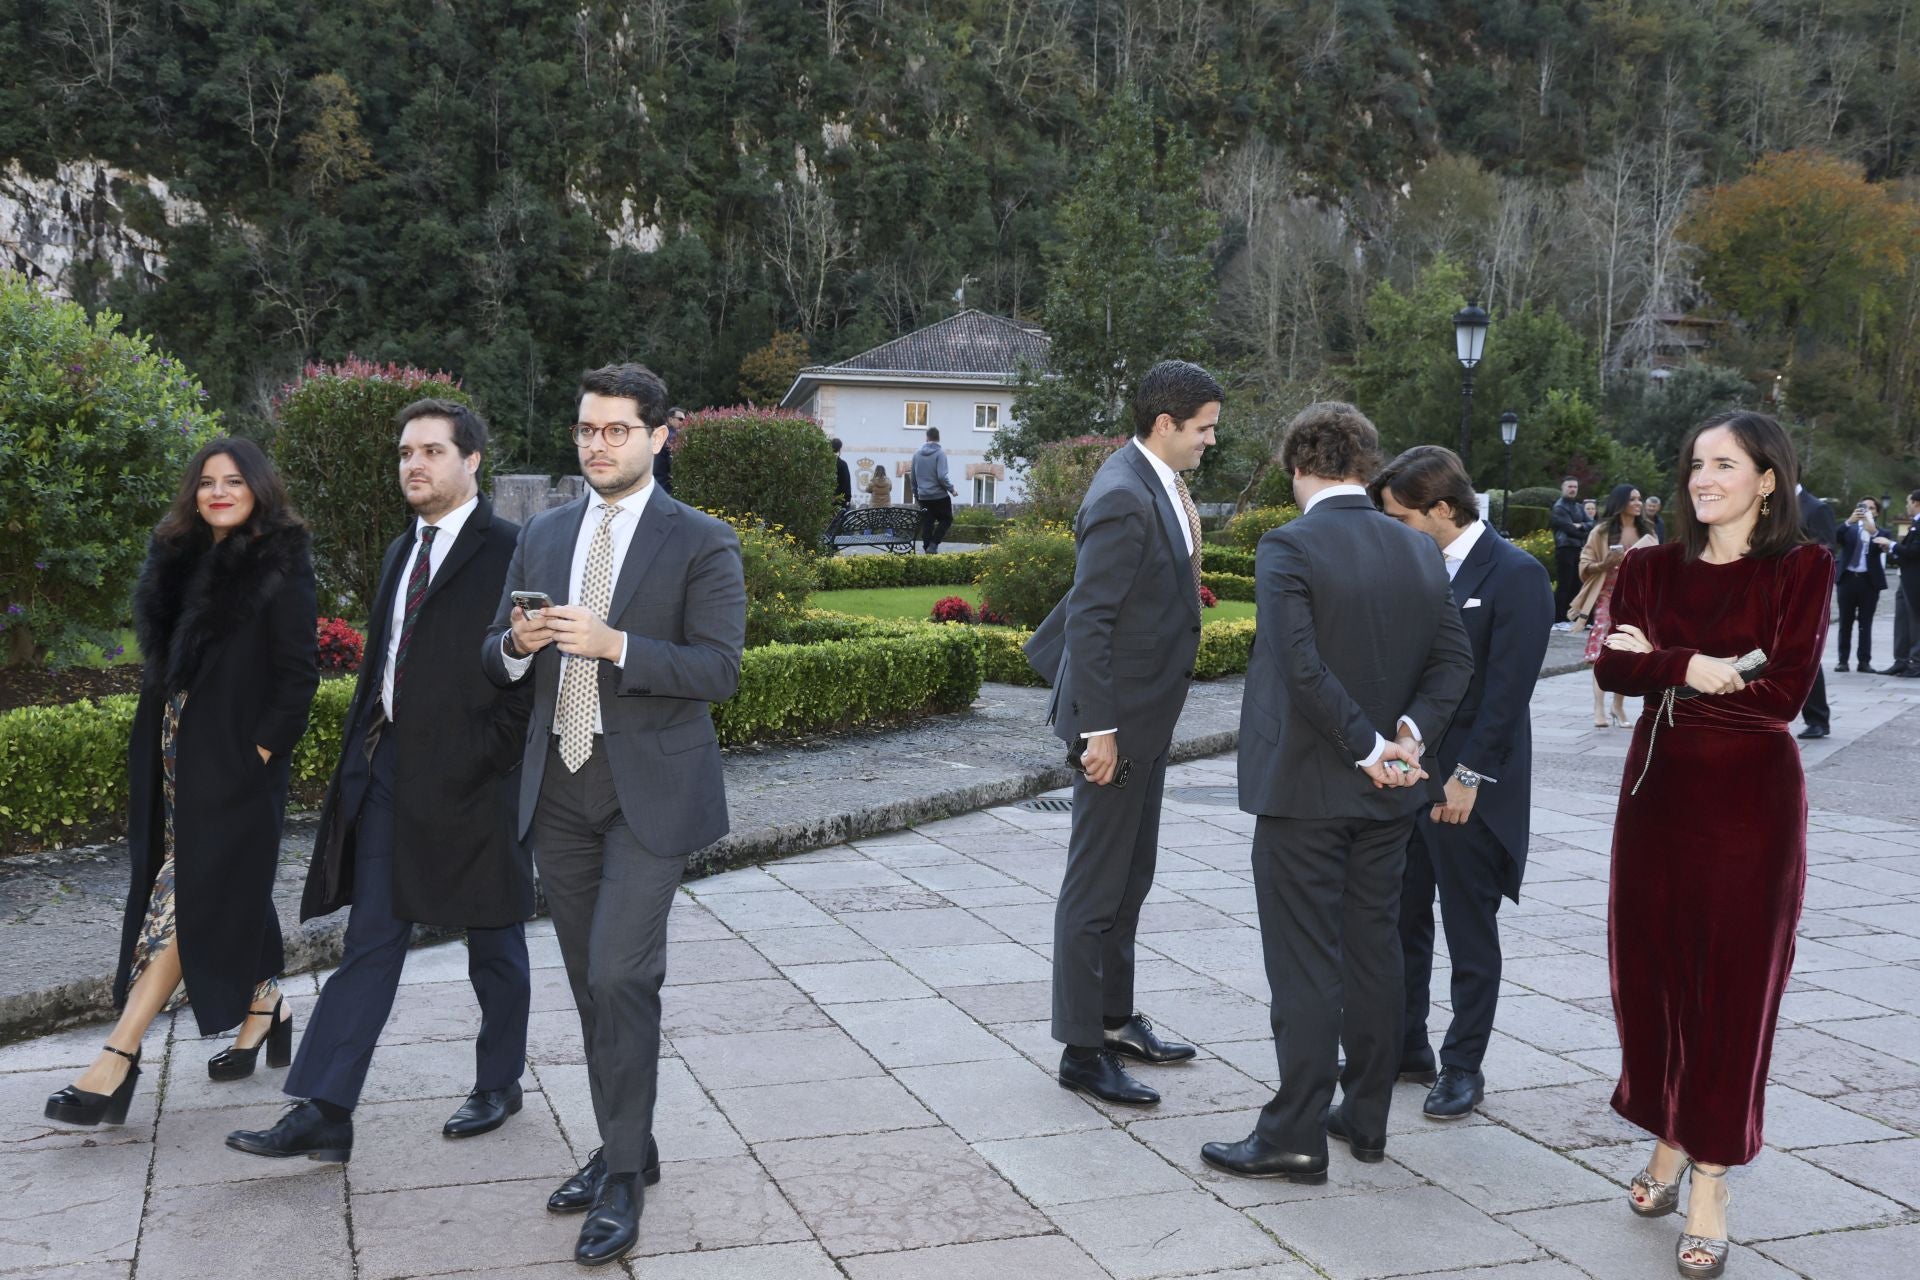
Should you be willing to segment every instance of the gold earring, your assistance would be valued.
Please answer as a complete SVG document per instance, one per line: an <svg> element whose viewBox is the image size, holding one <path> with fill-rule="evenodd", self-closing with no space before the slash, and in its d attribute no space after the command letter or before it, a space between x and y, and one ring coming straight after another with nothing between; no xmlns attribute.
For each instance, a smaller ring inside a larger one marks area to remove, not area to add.
<svg viewBox="0 0 1920 1280"><path fill-rule="evenodd" d="M1760 515L1764 517L1770 513L1768 501L1769 494L1763 494L1760 509Z"/></svg>

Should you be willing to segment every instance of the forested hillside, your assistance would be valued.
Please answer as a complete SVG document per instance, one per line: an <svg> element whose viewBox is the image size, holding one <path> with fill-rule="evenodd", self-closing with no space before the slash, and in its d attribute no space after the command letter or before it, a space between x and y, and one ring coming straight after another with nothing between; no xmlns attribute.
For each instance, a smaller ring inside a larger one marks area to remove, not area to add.
<svg viewBox="0 0 1920 1280"><path fill-rule="evenodd" d="M734 399L742 360L783 330L800 334L813 360L846 355L966 305L1044 320L1050 274L1074 248L1058 217L1114 97L1143 98L1160 144L1184 134L1199 173L1190 199L1211 214L1210 356L1233 367L1249 407L1271 412L1325 389L1369 391L1402 433L1450 439L1458 374L1426 362L1435 317L1475 292L1495 315L1489 363L1525 336L1543 363L1514 371L1512 406L1562 436L1524 435L1531 469L1567 465L1571 440L1603 429L1660 454L1677 402L1648 406L1645 379L1622 376L1659 343L1659 314L1703 308L1726 320L1710 357L1740 376L1699 371L1686 394L1706 400L1778 376L1827 484L1901 483L1890 469L1920 423L1920 304L1910 178L1920 140L1915 0L579 0L565 5L492 0L8 0L0 10L0 157L37 174L78 156L165 178L207 216L176 227L130 194L127 217L162 236L170 260L164 286L81 285L188 359L232 416L260 420L270 392L305 360L357 354L457 372L526 462L553 462L576 370L625 353L654 363L689 404ZM1750 255L1770 216L1821 239L1793 266L1797 305ZM1741 207L1707 198L1781 151L1811 163Z"/></svg>

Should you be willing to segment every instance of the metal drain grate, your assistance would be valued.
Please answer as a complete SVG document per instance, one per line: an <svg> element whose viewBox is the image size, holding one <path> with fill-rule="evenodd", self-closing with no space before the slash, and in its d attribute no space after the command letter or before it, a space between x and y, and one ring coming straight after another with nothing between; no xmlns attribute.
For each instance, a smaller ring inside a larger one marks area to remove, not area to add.
<svg viewBox="0 0 1920 1280"><path fill-rule="evenodd" d="M1028 811L1054 813L1071 813L1073 804L1070 799L1047 797L1040 797L1021 802L1014 807Z"/></svg>

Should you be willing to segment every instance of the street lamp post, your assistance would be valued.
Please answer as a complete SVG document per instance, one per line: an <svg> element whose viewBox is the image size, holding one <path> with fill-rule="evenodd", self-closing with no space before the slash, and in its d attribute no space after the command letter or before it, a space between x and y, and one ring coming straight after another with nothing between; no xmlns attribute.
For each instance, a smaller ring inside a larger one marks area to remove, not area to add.
<svg viewBox="0 0 1920 1280"><path fill-rule="evenodd" d="M1509 516L1511 497L1511 451L1517 435L1518 415L1512 411L1505 411L1500 418L1500 430L1505 452L1503 468L1503 481L1500 531L1503 537L1510 537Z"/></svg>
<svg viewBox="0 0 1920 1280"><path fill-rule="evenodd" d="M1458 451L1464 468L1471 474L1471 451L1470 426L1474 371L1481 358L1490 318L1474 299L1454 315L1457 357L1463 369L1462 397L1463 403L1459 432Z"/></svg>

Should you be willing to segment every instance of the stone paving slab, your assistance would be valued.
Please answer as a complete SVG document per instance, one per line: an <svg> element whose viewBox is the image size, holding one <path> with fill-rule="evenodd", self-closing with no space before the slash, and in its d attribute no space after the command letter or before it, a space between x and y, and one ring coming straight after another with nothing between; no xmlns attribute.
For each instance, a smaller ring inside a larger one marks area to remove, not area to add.
<svg viewBox="0 0 1920 1280"><path fill-rule="evenodd" d="M640 1249L611 1273L699 1280L911 1280L979 1274L1053 1278L1215 1276L1227 1280L1636 1280L1669 1275L1680 1218L1640 1221L1620 1202L1648 1142L1607 1108L1617 1055L1607 990L1603 920L1620 732L1581 728L1590 707L1585 675L1544 680L1536 697L1538 838L1526 896L1501 913L1509 960L1485 1103L1467 1120L1442 1126L1420 1116L1421 1086L1397 1086L1385 1162L1363 1166L1336 1144L1325 1186L1233 1179L1201 1164L1200 1143L1243 1136L1276 1076L1247 863L1247 821L1232 806L1233 757L1209 756L1173 768L1162 866L1138 942L1142 1009L1202 1050L1194 1063L1142 1071L1165 1097L1149 1111L1103 1105L1057 1087L1047 1018L1051 899L1065 861L1063 816L996 805L689 882L673 910L658 1119L664 1181L648 1192ZM40 1101L92 1056L99 1025L0 1046L0 1279L133 1280L265 1271L342 1280L436 1276L544 1280L581 1273L567 1259L578 1221L544 1213L544 1195L598 1144L572 1001L545 921L531 925L536 970L525 1109L497 1133L455 1144L437 1132L470 1083L474 1008L458 941L414 951L359 1114L356 1158L346 1167L252 1160L220 1145L225 1130L271 1122L283 1072L214 1086L189 1013L162 1019L147 1042L147 1073L128 1126L67 1132L38 1119ZM1814 854L1801 947L1773 1058L1766 1151L1734 1176L1732 1275L1867 1280L1911 1274L1920 1228L1920 812L1860 783L1920 734L1920 690L1904 681L1832 676L1835 737L1807 746ZM303 1027L318 981L291 979L290 1000ZM1448 966L1442 949L1433 994L1444 1012Z"/></svg>

